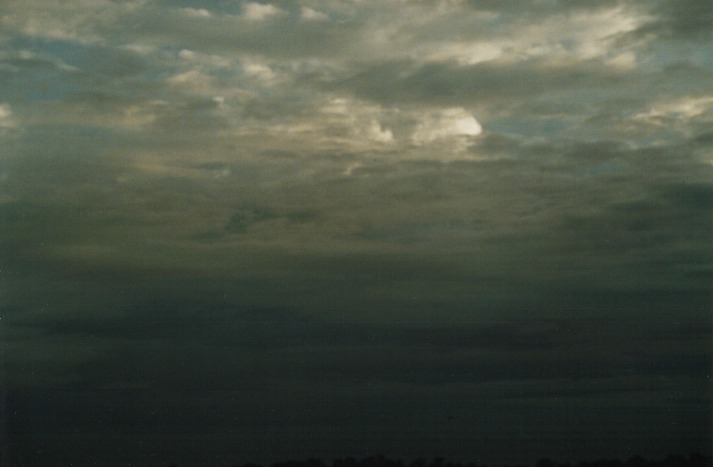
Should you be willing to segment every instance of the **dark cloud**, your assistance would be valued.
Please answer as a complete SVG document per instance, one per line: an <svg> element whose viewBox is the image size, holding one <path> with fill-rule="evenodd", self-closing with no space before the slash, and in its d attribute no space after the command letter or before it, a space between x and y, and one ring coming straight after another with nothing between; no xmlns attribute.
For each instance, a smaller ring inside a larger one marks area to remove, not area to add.
<svg viewBox="0 0 713 467"><path fill-rule="evenodd" d="M258 223L283 218L289 221L297 221L310 217L309 213L290 213L283 216L271 209L257 206L238 210L230 218L225 228L227 233L243 233L252 225Z"/></svg>
<svg viewBox="0 0 713 467"><path fill-rule="evenodd" d="M710 3L703 0L688 0L677 2L666 0L656 3L652 10L655 19L645 24L635 32L639 35L645 36L652 35L662 38L687 39L711 39L713 31L713 8Z"/></svg>
<svg viewBox="0 0 713 467"><path fill-rule="evenodd" d="M560 93L583 88L598 88L621 82L626 75L619 72L603 69L599 63L581 63L563 66L524 62L514 65L509 63L489 62L466 66L459 65L454 62L446 62L423 64L417 62L399 61L366 67L353 77L338 83L336 87L354 91L358 96L390 104L400 105L418 102L453 106L463 104L477 108L484 107L510 105L524 96L531 98L553 93Z"/></svg>
<svg viewBox="0 0 713 467"><path fill-rule="evenodd" d="M34 465L105 464L107 458L134 465L270 462L287 458L365 456L377 452L404 458L444 456L482 463L521 464L546 456L574 462L584 458L652 456L710 450L711 279L713 260L711 134L710 6L704 2L559 1L524 3L507 1L373 3L367 2L181 2L12 2L0 7L0 78L7 92L0 99L0 237L3 375L13 459Z"/></svg>

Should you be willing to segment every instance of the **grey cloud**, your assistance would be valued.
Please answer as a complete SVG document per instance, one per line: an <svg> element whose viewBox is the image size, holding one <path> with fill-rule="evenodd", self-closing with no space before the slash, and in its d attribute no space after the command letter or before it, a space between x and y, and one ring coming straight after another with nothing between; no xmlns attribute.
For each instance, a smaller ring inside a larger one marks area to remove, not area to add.
<svg viewBox="0 0 713 467"><path fill-rule="evenodd" d="M212 99L201 98L203 99L194 99L182 102L169 106L163 106L157 109L157 119L151 124L156 128L164 132L179 132L183 134L190 134L192 136L204 134L209 138L213 137L212 133L220 131L231 127L228 118L219 112L219 103Z"/></svg>
<svg viewBox="0 0 713 467"><path fill-rule="evenodd" d="M635 34L642 36L653 35L664 38L699 39L711 39L713 31L713 6L705 0L690 0L678 1L664 0L657 3L652 9L655 19L636 30Z"/></svg>
<svg viewBox="0 0 713 467"><path fill-rule="evenodd" d="M129 106L139 104L143 102L140 98L130 97L122 93L113 92L108 89L99 89L92 91L80 91L66 97L65 101L68 108L77 112L81 111L82 107L105 114L116 115L126 110Z"/></svg>
<svg viewBox="0 0 713 467"><path fill-rule="evenodd" d="M149 70L149 63L139 54L130 50L107 46L93 46L78 50L79 54L75 59L80 66L86 67L83 71L93 78L99 80L111 83L119 82L127 79Z"/></svg>
<svg viewBox="0 0 713 467"><path fill-rule="evenodd" d="M358 96L384 103L393 104L420 102L444 105L467 105L477 108L481 106L490 107L516 102L518 98L526 97L530 98L548 93L591 87L595 88L620 82L624 79L625 74L605 70L596 63L584 64L580 63L554 67L537 62L512 64L488 62L467 66L462 66L452 62L425 64L407 61L398 61L369 67L346 80L335 83L337 88L354 91Z"/></svg>
<svg viewBox="0 0 713 467"><path fill-rule="evenodd" d="M477 455L474 438L490 449L538 455L545 445L561 451L564 459L620 450L711 446L696 430L709 430L711 338L712 205L710 67L707 48L707 4L621 1L463 2L388 4L379 2L309 3L327 14L325 22L302 21L296 4L273 2L287 13L253 23L242 17L242 2L182 1L102 3L102 14L70 19L70 1L39 17L40 2L16 2L0 16L14 38L0 57L0 77L7 85L0 118L12 118L12 130L0 131L0 238L3 284L0 312L14 447L26 442L31 464L63 463L48 456L87 451L48 439L60 432L97 433L97 447L121 432L183 446L172 433L225 434L224 452L254 453L267 444L289 457L320 444L340 451L402 445L405 455L432 455L447 444ZM540 39L519 37L526 25L592 17L599 21L618 5L635 18L652 17L631 34L599 37L609 29L593 31L578 45L579 31L548 30L544 47L473 64L440 58L460 54L460 46L504 47L511 36L529 47ZM457 140L463 144L411 144L410 136L420 120L450 107L462 108L483 124L483 134ZM395 140L381 146L353 129L370 125L392 131ZM573 52L580 45L596 49L585 60ZM106 464L90 454L74 463ZM512 465L537 458L494 462Z"/></svg>
<svg viewBox="0 0 713 467"><path fill-rule="evenodd" d="M290 224L301 224L314 221L318 216L317 212L308 210L290 210L286 211L282 209L278 211L268 207L262 206L247 206L233 211L229 218L221 230L213 230L197 233L192 236L194 240L211 242L224 240L228 240L230 235L242 235L250 233L255 228L267 227L266 223L275 223L279 224L279 229L289 228Z"/></svg>
<svg viewBox="0 0 713 467"><path fill-rule="evenodd" d="M705 146L709 146L713 145L713 132L706 132L700 134L695 137L695 142Z"/></svg>
<svg viewBox="0 0 713 467"><path fill-rule="evenodd" d="M24 79L31 75L35 80L42 80L47 83L59 78L62 85L52 86L52 91L68 89L75 90L82 84L81 90L85 92L87 86L116 85L128 79L148 70L148 65L141 56L131 51L115 47L84 45L68 42L64 45L71 51L64 56L56 57L34 54L30 52L11 54L6 55L0 62L5 64L5 69L9 72L21 72ZM30 83L23 83L28 89Z"/></svg>
<svg viewBox="0 0 713 467"><path fill-rule="evenodd" d="M109 385L128 383L160 386L242 388L272 384L284 371L292 371L301 377L319 384L344 381L385 381L419 384L562 378L587 379L629 374L659 374L671 365L683 375L703 375L707 359L698 355L710 337L712 323L678 316L674 328L664 327L664 323L637 324L647 313L633 310L648 302L632 295L626 310L609 308L610 318L586 318L566 312L567 300L559 305L564 313L557 319L519 318L492 323L446 326L442 324L341 324L330 314L319 317L307 308L262 308L240 303L247 298L238 294L229 299L215 291L255 288L247 282L230 286L201 282L202 293L192 297L193 292L176 285L185 279L173 274L160 281L137 277L123 285L128 293L112 304L115 310L90 310L97 305L88 299L71 304L82 308L74 317L44 316L29 319L17 311L4 313L13 328L39 331L56 337L55 344L47 343L48 349L67 340L85 348L100 342L110 343L103 353L81 361L71 358L52 362L69 375L93 374ZM161 363L175 369L168 373L156 372L157 364ZM22 351L24 343L10 341L10 348ZM655 339L658 350L652 354L648 350L651 339ZM686 304L680 298L669 298L670 303ZM24 362L26 358L16 354L12 361ZM623 300L609 297L610 303L621 304ZM196 298L207 295L218 295L215 299ZM659 304L664 310L668 305L666 299ZM568 348L569 359L560 356ZM177 359L184 363L176 370ZM11 375L19 370L12 365ZM686 346L679 345L685 336ZM196 371L203 376L195 380ZM85 384L79 379L72 384Z"/></svg>
<svg viewBox="0 0 713 467"><path fill-rule="evenodd" d="M329 55L349 44L350 36L356 25L352 22L337 23L333 22L319 23L301 22L296 14L281 15L269 18L264 21L251 22L241 18L239 14L217 15L206 18L189 16L179 9L168 10L150 7L123 18L117 25L130 23L134 33L152 42L163 43L180 39L183 47L201 51L234 53L238 51L253 53L261 53L284 58ZM111 34L124 35L123 29L110 29ZM156 21L156 17L161 17L162 21Z"/></svg>
<svg viewBox="0 0 713 467"><path fill-rule="evenodd" d="M8 54L0 58L0 75L9 92L4 98L12 102L25 102L29 99L33 100L42 99L55 99L77 90L78 71L62 65L55 60L42 56L15 54ZM46 86L55 80L66 83L62 86Z"/></svg>
<svg viewBox="0 0 713 467"><path fill-rule="evenodd" d="M5 53L0 60L0 70L7 74L21 72L25 72L35 70L60 70L71 71L70 67L52 58L40 55L36 55L26 51L23 53Z"/></svg>
<svg viewBox="0 0 713 467"><path fill-rule="evenodd" d="M601 206L599 213L592 216L576 216L567 221L570 229L574 229L571 240L585 249L591 249L602 253L608 250L621 248L623 252L634 248L638 250L646 245L656 245L660 253L668 255L680 254L683 261L690 261L689 255L707 254L699 258L704 263L711 260L709 248L705 248L706 242L713 232L706 221L705 213L709 211L713 194L711 185L680 185L654 188L663 193L658 199L647 196L647 200L618 202L608 206ZM652 254L647 256L653 260L659 254ZM661 249L665 244L671 249Z"/></svg>
<svg viewBox="0 0 713 467"><path fill-rule="evenodd" d="M617 6L626 2L626 0L577 0L573 1L561 0L554 0L556 1L542 2L535 9L539 8L548 12L566 10L576 10L581 9L586 10ZM477 9L494 10L515 11L522 6L517 0L511 1L483 0L468 0L467 4L472 7Z"/></svg>
<svg viewBox="0 0 713 467"><path fill-rule="evenodd" d="M236 213L232 215L225 228L228 233L243 233L253 224L277 218L279 217L275 212L269 209L255 207L237 211Z"/></svg>

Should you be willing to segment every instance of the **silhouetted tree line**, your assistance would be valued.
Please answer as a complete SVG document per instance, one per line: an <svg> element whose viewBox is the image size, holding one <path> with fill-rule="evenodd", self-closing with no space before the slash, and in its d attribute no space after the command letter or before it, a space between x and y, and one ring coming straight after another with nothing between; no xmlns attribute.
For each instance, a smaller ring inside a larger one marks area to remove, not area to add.
<svg viewBox="0 0 713 467"><path fill-rule="evenodd" d="M485 464L452 462L440 457L429 460L420 458L410 462L405 462L400 459L390 459L381 455L357 459L352 457L335 459L329 462L316 458L298 461L290 461L274 463L269 467L489 467ZM534 467L713 467L713 458L696 453L687 457L671 455L662 460L648 460L640 456L635 456L625 461L614 459L601 459L589 462L583 461L576 463L562 463L546 458L538 460ZM263 467L262 465L253 463L245 463L241 464L233 464L233 467ZM502 467L526 467L524 466L498 466ZM170 467L179 467L176 463Z"/></svg>

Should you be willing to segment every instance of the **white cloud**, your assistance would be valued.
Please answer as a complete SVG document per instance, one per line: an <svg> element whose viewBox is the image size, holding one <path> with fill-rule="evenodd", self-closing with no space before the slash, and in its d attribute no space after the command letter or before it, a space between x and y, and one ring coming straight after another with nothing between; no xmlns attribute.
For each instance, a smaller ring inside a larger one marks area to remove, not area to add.
<svg viewBox="0 0 713 467"><path fill-rule="evenodd" d="M357 147L362 148L369 147L374 149L396 143L393 131L382 122L392 120L394 111L346 98L332 98L322 106L317 114L302 120L295 122L284 128L280 127L273 128L294 137L301 138L313 145L317 141L324 145L331 146Z"/></svg>
<svg viewBox="0 0 713 467"><path fill-rule="evenodd" d="M327 15L324 13L305 6L303 6L301 10L301 18L306 21L324 21L328 19Z"/></svg>
<svg viewBox="0 0 713 467"><path fill-rule="evenodd" d="M15 122L11 108L9 104L0 104L0 129L6 129L15 127Z"/></svg>
<svg viewBox="0 0 713 467"><path fill-rule="evenodd" d="M197 17L207 18L212 16L212 13L206 9L201 8L199 9L192 8L188 7L182 9L184 13L188 15L188 16Z"/></svg>
<svg viewBox="0 0 713 467"><path fill-rule="evenodd" d="M467 137L479 135L482 131L482 127L476 119L463 108L450 108L425 115L421 119L413 133L411 138L414 144L419 145L427 144L439 140L460 137Z"/></svg>
<svg viewBox="0 0 713 467"><path fill-rule="evenodd" d="M216 86L215 81L211 76L206 74L198 68L195 68L188 71L177 74L169 77L167 81L170 85L201 94L212 94Z"/></svg>
<svg viewBox="0 0 713 467"><path fill-rule="evenodd" d="M414 41L412 55L429 61L454 60L464 65L471 65L490 60L517 61L535 58L583 60L602 58L610 66L621 68L630 68L636 65L636 55L631 51L624 51L617 49L612 53L612 40L621 35L633 31L647 19L639 13L619 7L596 11L556 14L535 22L506 24L499 30L490 35L474 34L470 37L456 36L459 40L452 40L450 35L435 41ZM452 15L445 15L443 19L455 24L459 21L458 16L466 16L476 24L487 28L497 19L483 14L474 15L465 13L460 9L452 10ZM424 37L427 37L425 30L433 27L431 23L425 21L422 27Z"/></svg>
<svg viewBox="0 0 713 467"><path fill-rule="evenodd" d="M149 44L132 43L121 47L121 48L129 51L139 55L147 56L157 51L157 47L155 45Z"/></svg>
<svg viewBox="0 0 713 467"><path fill-rule="evenodd" d="M668 100L660 102L655 105L647 112L638 114L633 118L646 120L664 118L687 119L694 118L713 110L713 96L706 96L704 97L688 97L672 100Z"/></svg>
<svg viewBox="0 0 713 467"><path fill-rule="evenodd" d="M330 127L335 128L339 127L345 129L350 136L349 139L356 143L372 142L382 144L394 143L394 137L391 130L383 127L379 121L379 117L384 117L382 110L375 106L371 106L355 101L343 98L336 98L329 101L326 105L322 107L321 112L327 116L325 123Z"/></svg>
<svg viewBox="0 0 713 467"><path fill-rule="evenodd" d="M179 58L185 59L186 60L190 60L194 58L196 54L194 53L196 52L186 49L181 49L178 54Z"/></svg>
<svg viewBox="0 0 713 467"><path fill-rule="evenodd" d="M348 103L350 102L344 98L333 98L326 104L321 108L321 112L328 114L344 115L348 114L349 107Z"/></svg>
<svg viewBox="0 0 713 467"><path fill-rule="evenodd" d="M482 62L499 58L503 55L505 46L501 44L490 42L449 42L427 47L429 50L425 51L424 56L426 60L438 61L454 59L463 65L471 65Z"/></svg>
<svg viewBox="0 0 713 467"><path fill-rule="evenodd" d="M249 61L243 65L243 69L247 75L254 77L260 80L264 83L271 83L277 78L277 74L267 65L261 63L253 62Z"/></svg>
<svg viewBox="0 0 713 467"><path fill-rule="evenodd" d="M394 142L393 132L389 129L384 129L379 122L375 120L371 120L368 125L365 129L359 132L364 134L369 140L379 143L390 143Z"/></svg>
<svg viewBox="0 0 713 467"><path fill-rule="evenodd" d="M252 21L261 21L273 16L285 14L285 12L279 8L269 4L263 4L252 2L245 4L243 8L243 17Z"/></svg>
<svg viewBox="0 0 713 467"><path fill-rule="evenodd" d="M200 53L194 50L188 49L181 49L177 55L180 59L197 64L209 70L215 70L229 68L233 68L235 65L234 60L219 55L213 54L212 55Z"/></svg>
<svg viewBox="0 0 713 467"><path fill-rule="evenodd" d="M119 118L111 120L105 123L108 126L113 126L136 130L140 130L153 123L157 119L156 111L165 106L165 103L159 102L152 102L145 105L135 105L127 107Z"/></svg>
<svg viewBox="0 0 713 467"><path fill-rule="evenodd" d="M646 19L641 14L619 7L594 12L589 11L575 14L553 15L544 21L519 29L513 41L513 52L528 57L534 57L545 56L551 59L557 57L565 57L577 60L585 60L599 58L611 59L611 41L620 35L633 31ZM631 54L622 56L611 64L618 65L632 60Z"/></svg>
<svg viewBox="0 0 713 467"><path fill-rule="evenodd" d="M636 54L632 51L628 51L614 56L611 58L606 60L605 62L608 66L622 70L632 70L636 68L638 62Z"/></svg>
<svg viewBox="0 0 713 467"><path fill-rule="evenodd" d="M225 106L225 97L223 96L214 96L212 99L212 101L216 103L219 108L221 108Z"/></svg>

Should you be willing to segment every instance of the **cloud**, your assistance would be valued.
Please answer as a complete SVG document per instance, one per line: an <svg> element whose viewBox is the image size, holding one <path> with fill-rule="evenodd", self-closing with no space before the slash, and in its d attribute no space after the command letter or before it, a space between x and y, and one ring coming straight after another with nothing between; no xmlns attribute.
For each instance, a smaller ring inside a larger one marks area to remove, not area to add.
<svg viewBox="0 0 713 467"><path fill-rule="evenodd" d="M401 105L408 103L412 105L416 103L454 107L463 104L494 113L504 107L510 108L525 99L533 99L546 95L559 95L577 89L602 89L605 85L626 80L626 75L617 69L602 68L598 62L580 63L558 63L550 64L538 61L511 64L506 62L492 61L463 66L454 62L424 63L411 60L382 63L365 67L352 76L337 82L335 86L354 92L360 97L384 104Z"/></svg>
<svg viewBox="0 0 713 467"><path fill-rule="evenodd" d="M713 96L703 96L699 97L687 97L666 102L656 103L648 112L635 115L634 119L654 120L673 119L684 119L688 121L707 114L713 113Z"/></svg>
<svg viewBox="0 0 713 467"><path fill-rule="evenodd" d="M554 9L535 7L531 13L538 16L538 21L516 22L516 27L503 21L498 22L498 13L470 17L460 9L442 19L445 25L442 33L420 44L414 44L416 52L411 54L434 62L455 60L464 66L497 59L513 63L524 60L546 57L550 60L577 62L607 57L616 51L610 46L613 39L634 30L643 20L642 14L633 9L614 4L606 8L578 9L569 9L565 7ZM468 19L481 25L489 34L480 32L464 33L454 37L446 28L461 21L458 17L465 14ZM502 28L513 28L505 30L489 30L494 24L500 24ZM505 6L499 14L504 15L512 14Z"/></svg>
<svg viewBox="0 0 713 467"><path fill-rule="evenodd" d="M186 14L190 16L204 18L210 18L212 15L210 11L206 9L200 8L201 9L197 9L186 7L188 8L183 8L182 11Z"/></svg>
<svg viewBox="0 0 713 467"><path fill-rule="evenodd" d="M35 442L52 432L98 432L101 418L112 433L175 432L229 433L239 423L244 429L233 449L252 453L269 438L294 457L289 443L317 451L328 444L342 457L355 449L403 446L404 457L440 452L450 439L474 456L482 450L455 435L534 455L553 438L566 459L596 457L618 439L621 451L709 446L685 430L710 426L706 376L711 356L711 147L713 66L707 32L708 2L606 0L385 2L307 0L299 4L213 1L0 1L0 78L6 91L0 106L0 228L5 293L1 310L12 424L34 437L25 453L57 452ZM512 465L533 461L529 458L482 462Z"/></svg>
<svg viewBox="0 0 713 467"><path fill-rule="evenodd" d="M326 14L320 11L310 8L306 6L302 6L300 14L302 19L306 21L325 21L329 18Z"/></svg>
<svg viewBox="0 0 713 467"><path fill-rule="evenodd" d="M191 70L172 76L167 80L169 84L180 86L187 87L195 91L211 91L214 87L211 77L205 74L199 69L191 69Z"/></svg>
<svg viewBox="0 0 713 467"><path fill-rule="evenodd" d="M258 79L262 82L268 84L273 82L278 76L268 65L254 62L249 62L249 61L244 64L243 68L246 74L250 76Z"/></svg>
<svg viewBox="0 0 713 467"><path fill-rule="evenodd" d="M16 124L10 105L6 104L0 104L0 129L4 129L15 128Z"/></svg>
<svg viewBox="0 0 713 467"><path fill-rule="evenodd" d="M250 21L262 21L268 18L284 14L284 11L277 7L271 4L264 4L252 2L248 2L243 5L243 17Z"/></svg>
<svg viewBox="0 0 713 467"><path fill-rule="evenodd" d="M663 0L654 3L650 11L652 18L635 31L635 35L655 39L700 39L710 41L713 37L713 6L704 0L687 0L678 2L667 0Z"/></svg>
<svg viewBox="0 0 713 467"><path fill-rule="evenodd" d="M102 43L104 30L113 30L116 23L140 10L143 6L143 2L116 2L105 0L86 0L67 3L55 0L44 2L22 2L12 1L4 3L2 8L3 12L2 23L12 31L26 36L90 44ZM23 7L17 8L21 2Z"/></svg>
<svg viewBox="0 0 713 467"><path fill-rule="evenodd" d="M472 115L462 108L450 108L422 117L411 137L414 144L420 145L430 143L437 140L459 137L469 137L476 136L482 133L482 128Z"/></svg>

